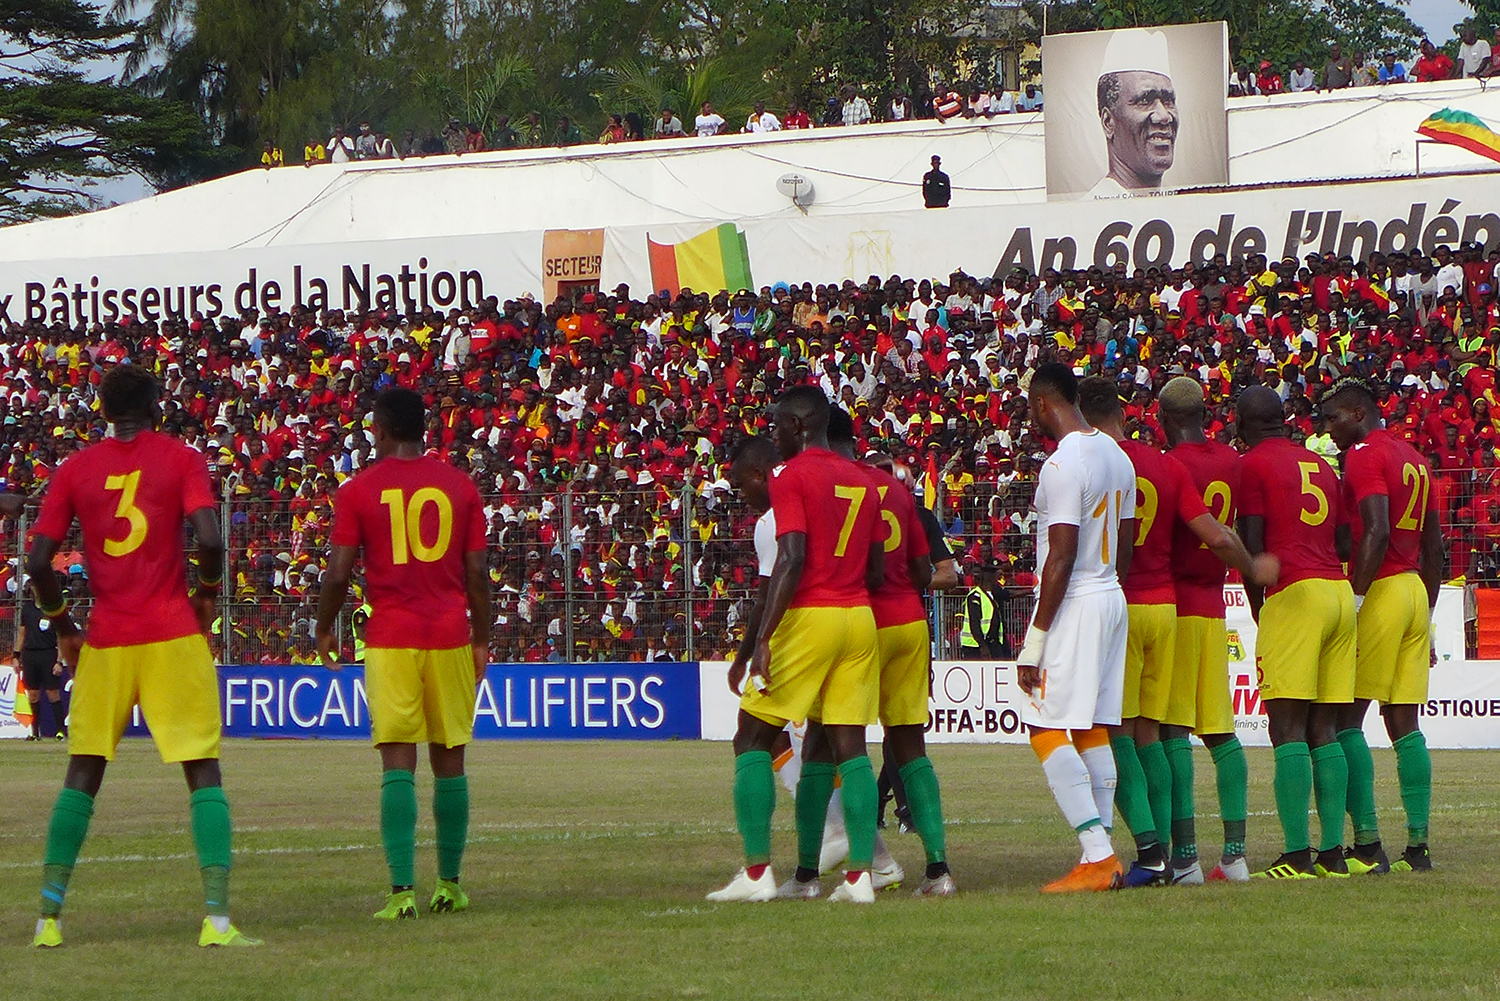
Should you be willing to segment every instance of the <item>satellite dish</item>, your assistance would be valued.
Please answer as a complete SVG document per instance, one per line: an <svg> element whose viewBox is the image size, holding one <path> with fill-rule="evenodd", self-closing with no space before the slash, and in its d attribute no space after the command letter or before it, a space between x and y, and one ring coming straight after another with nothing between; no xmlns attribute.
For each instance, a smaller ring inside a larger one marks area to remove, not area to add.
<svg viewBox="0 0 1500 1001"><path fill-rule="evenodd" d="M803 209L813 201L814 187L811 179L805 175L794 172L781 175L776 182L777 190L783 195L791 199L799 209Z"/></svg>

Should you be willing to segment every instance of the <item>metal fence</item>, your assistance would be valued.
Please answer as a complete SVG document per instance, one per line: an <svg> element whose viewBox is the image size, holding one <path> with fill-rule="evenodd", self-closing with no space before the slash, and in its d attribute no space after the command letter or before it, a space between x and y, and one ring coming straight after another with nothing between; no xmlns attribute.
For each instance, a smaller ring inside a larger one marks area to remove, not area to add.
<svg viewBox="0 0 1500 1001"><path fill-rule="evenodd" d="M731 659L755 590L754 514L721 485L677 490L549 488L486 498L495 614L492 656L498 661L698 659ZM313 629L320 578L329 552L331 500L327 495L279 499L230 494L220 511L227 545L226 581L213 643L222 663L313 662ZM935 656L958 658L962 603L978 565L997 563L1004 648L1013 653L1030 617L1035 568L1033 478L975 483L943 498L942 516L966 582L930 600ZM1445 580L1462 576L1470 586L1500 586L1500 478L1492 464L1442 469L1433 481L1449 547ZM21 565L34 508L0 539L3 578L12 601L0 603L0 642L12 642L22 600ZM65 575L75 608L86 616L90 601L76 529L54 564ZM354 656L353 614L363 591L356 577L356 596L341 613L337 633L345 659Z"/></svg>

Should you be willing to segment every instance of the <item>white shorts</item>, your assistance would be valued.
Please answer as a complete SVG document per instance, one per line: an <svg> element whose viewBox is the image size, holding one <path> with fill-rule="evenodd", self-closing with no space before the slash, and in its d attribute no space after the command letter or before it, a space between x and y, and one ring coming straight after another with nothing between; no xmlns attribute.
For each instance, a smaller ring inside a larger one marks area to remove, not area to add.
<svg viewBox="0 0 1500 1001"><path fill-rule="evenodd" d="M1128 632L1128 611L1124 594L1119 589L1064 599L1048 633L1041 660L1041 685L1021 706L1021 722L1029 726L1052 729L1085 730L1097 725L1120 725L1121 719Z"/></svg>

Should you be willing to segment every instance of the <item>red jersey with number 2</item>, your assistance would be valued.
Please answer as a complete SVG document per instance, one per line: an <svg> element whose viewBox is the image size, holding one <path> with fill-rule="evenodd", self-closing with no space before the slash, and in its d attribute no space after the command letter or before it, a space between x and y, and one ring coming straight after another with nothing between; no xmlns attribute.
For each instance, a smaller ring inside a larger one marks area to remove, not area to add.
<svg viewBox="0 0 1500 1001"><path fill-rule="evenodd" d="M884 577L882 587L870 597L878 629L927 620L921 596L911 580L909 563L911 559L928 559L930 546L910 491L892 476L879 468L863 467L876 489L883 525L877 530L884 543Z"/></svg>
<svg viewBox="0 0 1500 1001"><path fill-rule="evenodd" d="M1302 579L1346 579L1335 545L1335 528L1347 522L1339 479L1327 462L1315 453L1282 437L1265 440L1247 453L1242 462L1239 517L1259 516L1264 519L1264 550L1277 556L1281 564L1278 584L1266 590L1270 595Z"/></svg>
<svg viewBox="0 0 1500 1001"><path fill-rule="evenodd" d="M1226 565L1184 524L1178 524L1174 534L1172 560L1178 615L1223 619L1225 612L1223 589L1227 574ZM1185 467L1207 509L1222 525L1231 526L1235 523L1240 484L1241 456L1232 447L1216 442L1185 442L1173 448L1169 454Z"/></svg>
<svg viewBox="0 0 1500 1001"><path fill-rule="evenodd" d="M1123 586L1127 602L1134 604L1173 604L1176 599L1172 570L1173 526L1182 525L1207 512L1187 471L1177 460L1153 447L1128 438L1120 444L1135 469L1137 489L1135 521L1135 541L1128 573Z"/></svg>
<svg viewBox="0 0 1500 1001"><path fill-rule="evenodd" d="M366 642L371 647L406 649L452 649L470 644L465 565L465 554L486 549L487 530L480 495L470 478L442 461L424 456L416 458L385 457L341 486L335 495L332 545L363 548L366 596L373 610L366 632Z"/></svg>
<svg viewBox="0 0 1500 1001"><path fill-rule="evenodd" d="M804 568L790 607L851 607L872 604L865 583L869 547L881 520L878 490L865 469L825 449L809 448L773 470L768 486L779 538L795 531L806 535Z"/></svg>
<svg viewBox="0 0 1500 1001"><path fill-rule="evenodd" d="M199 626L188 597L184 552L184 520L195 511L216 506L206 464L202 454L170 436L148 430L127 441L109 438L66 459L52 476L34 533L61 542L65 540L76 515L82 531L85 563L94 606L88 618L86 640L91 647L104 648L165 642L198 632Z"/></svg>
<svg viewBox="0 0 1500 1001"><path fill-rule="evenodd" d="M1420 570L1421 540L1426 519L1438 517L1437 498L1431 487L1431 472L1425 460L1413 448L1385 431L1376 429L1368 433L1365 439L1347 452L1344 459L1346 496L1356 546L1364 531L1357 504L1370 496L1381 495L1388 497L1390 541L1376 579Z"/></svg>

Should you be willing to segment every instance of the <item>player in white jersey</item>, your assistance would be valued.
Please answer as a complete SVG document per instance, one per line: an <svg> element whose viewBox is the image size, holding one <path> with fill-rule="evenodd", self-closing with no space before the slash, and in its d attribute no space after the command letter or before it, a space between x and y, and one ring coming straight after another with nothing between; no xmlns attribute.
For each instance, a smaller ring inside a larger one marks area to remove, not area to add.
<svg viewBox="0 0 1500 1001"><path fill-rule="evenodd" d="M1128 622L1126 601L1120 583L1127 571L1134 537L1136 478L1131 461L1111 437L1091 427L1079 412L1077 379L1068 366L1049 362L1037 368L1027 392L1031 423L1038 432L1060 443L1040 472L1036 494L1038 588L1036 609L1017 663L1017 682L1028 698L1020 713L1059 807L1078 836L1084 854L1072 872L1043 888L1043 892L1060 893L1105 890L1121 886L1124 874L1110 841L1116 773L1107 727L1121 723Z"/></svg>
<svg viewBox="0 0 1500 1001"><path fill-rule="evenodd" d="M728 680L731 691L739 696L753 651L767 586L772 574L778 550L775 515L770 503L767 483L771 469L783 461L773 442L767 438L751 438L740 444L731 462L731 483L750 508L763 512L757 521L754 534L758 573L756 598L745 624L745 637L730 668ZM773 766L784 787L795 797L800 776L805 720L793 723L773 748ZM819 872L828 872L846 859L849 847L840 800L841 790L835 787L829 803L823 836ZM901 866L891 855L881 835L877 831L871 880L876 891L899 885L905 876ZM795 879L779 887L778 896L794 897Z"/></svg>

